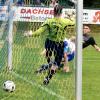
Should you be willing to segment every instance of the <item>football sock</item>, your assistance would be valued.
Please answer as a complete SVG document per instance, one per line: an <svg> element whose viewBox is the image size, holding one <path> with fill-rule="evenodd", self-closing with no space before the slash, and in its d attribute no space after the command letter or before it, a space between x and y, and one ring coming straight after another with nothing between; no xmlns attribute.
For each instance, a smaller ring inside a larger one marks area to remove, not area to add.
<svg viewBox="0 0 100 100"><path fill-rule="evenodd" d="M44 85L48 85L49 83L49 81L52 77L54 73L55 75L55 71L54 70L50 70L47 77L44 79L43 83Z"/></svg>
<svg viewBox="0 0 100 100"><path fill-rule="evenodd" d="M55 73L55 71L54 70L50 70L46 78L48 80L50 80Z"/></svg>
<svg viewBox="0 0 100 100"><path fill-rule="evenodd" d="M36 71L40 73L41 73L41 72L49 69L50 67L51 69L52 63L52 62L48 64L44 64L40 67L41 68Z"/></svg>
<svg viewBox="0 0 100 100"><path fill-rule="evenodd" d="M48 69L49 67L49 65L47 64L43 64L40 69L40 71L43 71Z"/></svg>

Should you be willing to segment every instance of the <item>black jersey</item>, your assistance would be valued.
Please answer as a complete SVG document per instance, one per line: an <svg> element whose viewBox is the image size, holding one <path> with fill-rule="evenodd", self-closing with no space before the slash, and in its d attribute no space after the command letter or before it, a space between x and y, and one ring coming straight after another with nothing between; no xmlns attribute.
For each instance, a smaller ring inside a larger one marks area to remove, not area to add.
<svg viewBox="0 0 100 100"><path fill-rule="evenodd" d="M97 45L94 38L91 36L87 35L83 35L83 48L85 48L90 45L95 46L93 45Z"/></svg>

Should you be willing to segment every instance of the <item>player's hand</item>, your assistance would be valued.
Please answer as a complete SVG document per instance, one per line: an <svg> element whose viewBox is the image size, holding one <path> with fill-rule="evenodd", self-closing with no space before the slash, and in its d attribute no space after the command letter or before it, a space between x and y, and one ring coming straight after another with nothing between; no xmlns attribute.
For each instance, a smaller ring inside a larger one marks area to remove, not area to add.
<svg viewBox="0 0 100 100"><path fill-rule="evenodd" d="M69 66L64 66L63 71L65 72L69 72Z"/></svg>
<svg viewBox="0 0 100 100"><path fill-rule="evenodd" d="M32 36L32 30L30 30L25 32L24 31L24 36Z"/></svg>
<svg viewBox="0 0 100 100"><path fill-rule="evenodd" d="M98 51L100 52L100 47Z"/></svg>

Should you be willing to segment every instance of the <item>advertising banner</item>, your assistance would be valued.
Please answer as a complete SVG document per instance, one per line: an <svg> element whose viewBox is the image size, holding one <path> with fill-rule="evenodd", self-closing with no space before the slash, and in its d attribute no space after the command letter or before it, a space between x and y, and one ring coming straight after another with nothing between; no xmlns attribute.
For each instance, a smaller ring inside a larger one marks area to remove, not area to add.
<svg viewBox="0 0 100 100"><path fill-rule="evenodd" d="M13 20L15 21L19 21L34 22L43 22L48 18L53 18L53 8L37 7L13 7L14 15ZM100 24L100 10L90 10L84 9L83 12L83 23L86 24ZM63 12L62 17L65 18L75 19L76 17L76 13L75 9L63 9ZM7 20L9 14L6 12L8 11L6 6L0 6L0 20Z"/></svg>

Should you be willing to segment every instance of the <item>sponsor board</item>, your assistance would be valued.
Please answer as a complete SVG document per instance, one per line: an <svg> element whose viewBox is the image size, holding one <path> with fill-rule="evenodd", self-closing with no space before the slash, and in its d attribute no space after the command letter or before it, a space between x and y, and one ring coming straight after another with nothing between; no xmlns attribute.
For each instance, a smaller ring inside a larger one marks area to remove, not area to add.
<svg viewBox="0 0 100 100"><path fill-rule="evenodd" d="M54 14L53 9L53 8L37 7L13 7L14 15L13 20L15 21L19 21L34 22L43 22L48 18L53 18L53 12ZM92 10L84 9L83 12L83 23L86 24L100 24L100 10ZM76 17L76 13L75 9L63 9L62 17L64 18L68 18L75 19ZM6 15L10 15L6 12L8 11L6 6L0 6L0 20L5 20L9 17Z"/></svg>

